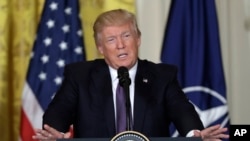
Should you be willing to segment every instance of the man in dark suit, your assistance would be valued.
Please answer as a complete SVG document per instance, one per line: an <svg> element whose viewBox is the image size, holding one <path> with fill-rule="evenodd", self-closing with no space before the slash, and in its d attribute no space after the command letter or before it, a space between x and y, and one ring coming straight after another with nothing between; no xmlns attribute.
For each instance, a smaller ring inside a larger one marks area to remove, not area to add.
<svg viewBox="0 0 250 141"><path fill-rule="evenodd" d="M203 125L193 106L186 97L178 83L177 78L177 67L165 64L158 64L145 60L138 59L138 51L141 41L141 34L136 22L135 16L126 10L118 9L105 12L99 16L93 26L95 43L99 51L104 57L104 59L97 59L92 61L82 62L72 64L65 66L64 79L63 84L46 110L43 117L43 129L37 129L33 139L50 140L61 138L70 138L69 126L73 124L74 130L74 137L78 138L103 137L114 137L117 133L117 106L120 105L115 103L115 91L118 84L117 69L123 66L127 68L131 80L130 93L132 120L132 130L137 131L148 137L169 137L169 126L172 121L182 136L191 137L191 136L200 137L204 140L228 138L228 135L224 134L228 128L221 128L217 125L204 129Z"/></svg>

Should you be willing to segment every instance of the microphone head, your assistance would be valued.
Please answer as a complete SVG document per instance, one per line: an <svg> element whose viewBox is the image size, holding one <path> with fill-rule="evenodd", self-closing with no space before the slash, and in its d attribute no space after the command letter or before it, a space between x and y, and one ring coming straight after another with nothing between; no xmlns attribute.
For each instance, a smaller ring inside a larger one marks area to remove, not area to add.
<svg viewBox="0 0 250 141"><path fill-rule="evenodd" d="M122 86L126 85L130 85L131 83L131 81L129 77L129 73L127 68L123 66L122 66L118 68L118 72L119 84Z"/></svg>
<svg viewBox="0 0 250 141"><path fill-rule="evenodd" d="M126 75L130 75L128 73L128 69L126 67L122 66L118 68L118 78L123 76Z"/></svg>

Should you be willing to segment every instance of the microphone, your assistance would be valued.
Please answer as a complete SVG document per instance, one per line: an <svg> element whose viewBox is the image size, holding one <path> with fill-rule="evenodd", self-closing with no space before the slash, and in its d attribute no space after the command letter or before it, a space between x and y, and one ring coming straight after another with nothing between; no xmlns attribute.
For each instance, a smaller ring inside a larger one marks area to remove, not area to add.
<svg viewBox="0 0 250 141"><path fill-rule="evenodd" d="M118 72L119 84L123 87L129 86L131 83L131 79L129 77L129 73L127 68L123 66L118 68Z"/></svg>
<svg viewBox="0 0 250 141"><path fill-rule="evenodd" d="M132 130L132 118L131 105L130 101L129 86L131 83L131 78L130 80L128 69L125 67L123 66L118 68L118 73L119 85L123 87L126 99L126 123L127 129L128 131Z"/></svg>

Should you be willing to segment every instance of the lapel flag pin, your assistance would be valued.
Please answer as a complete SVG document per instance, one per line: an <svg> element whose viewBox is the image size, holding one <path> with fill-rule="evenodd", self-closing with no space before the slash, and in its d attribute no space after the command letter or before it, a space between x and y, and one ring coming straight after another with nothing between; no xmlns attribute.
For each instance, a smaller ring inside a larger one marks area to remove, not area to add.
<svg viewBox="0 0 250 141"><path fill-rule="evenodd" d="M148 79L144 78L143 77L143 82L146 83L148 83Z"/></svg>

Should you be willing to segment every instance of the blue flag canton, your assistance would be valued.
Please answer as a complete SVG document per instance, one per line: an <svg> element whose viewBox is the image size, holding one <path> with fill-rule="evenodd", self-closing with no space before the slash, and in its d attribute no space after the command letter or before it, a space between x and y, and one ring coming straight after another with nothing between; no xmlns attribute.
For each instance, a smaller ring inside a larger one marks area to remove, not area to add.
<svg viewBox="0 0 250 141"><path fill-rule="evenodd" d="M33 50L31 55L31 59L28 73L27 80L33 92L37 98L42 108L45 109L53 97L55 93L61 84L63 79L63 71L65 65L73 62L85 60L84 51L81 23L79 16L78 0L47 0L45 5L39 26L37 36L35 41Z"/></svg>

